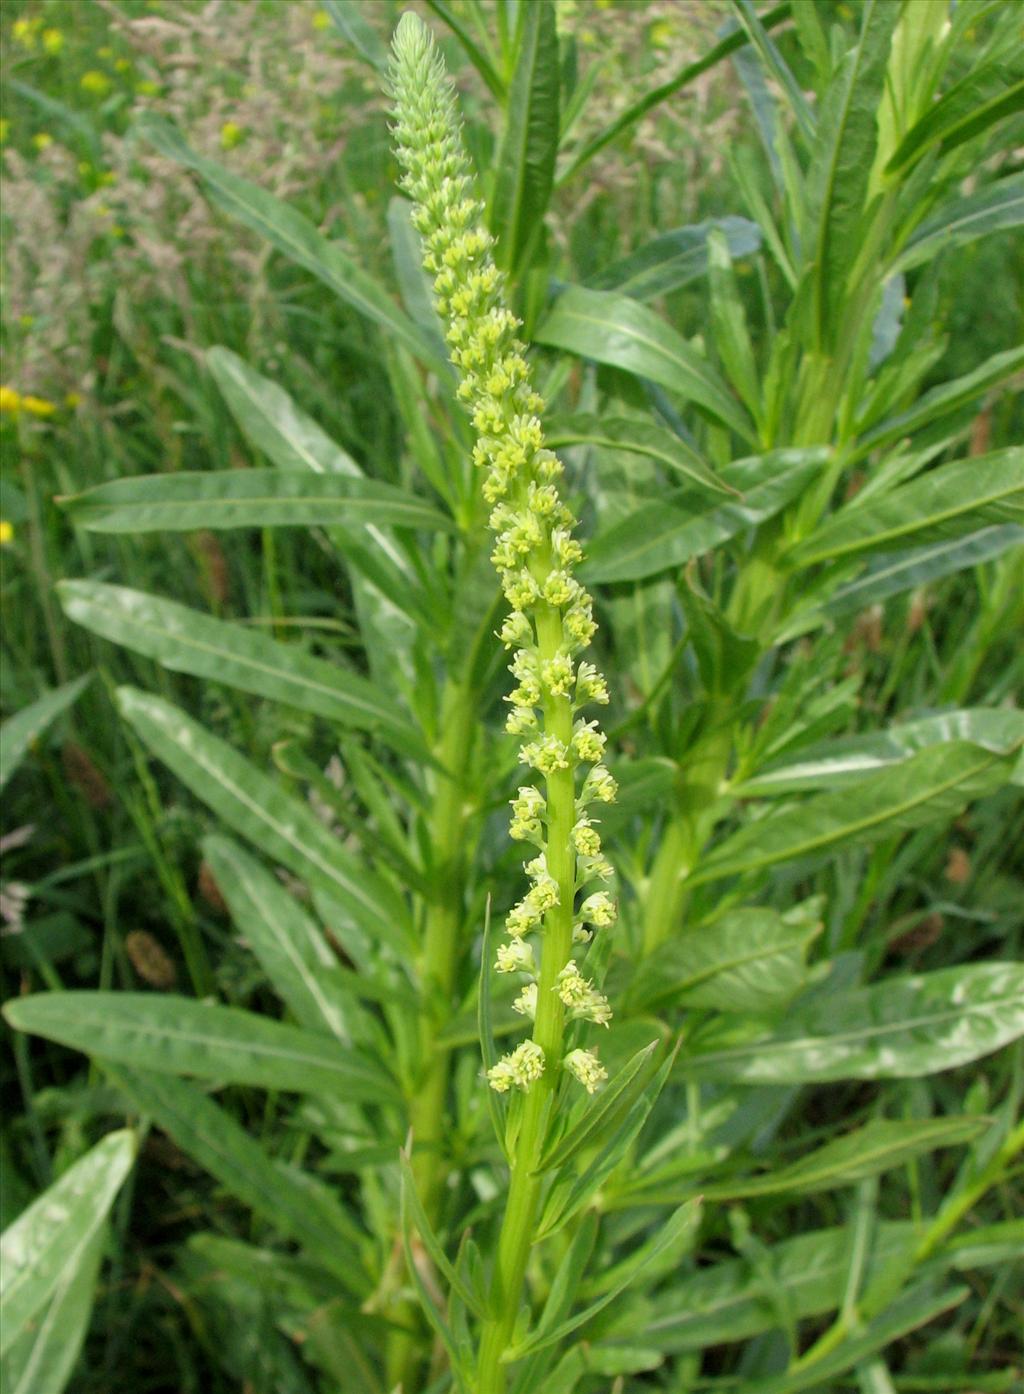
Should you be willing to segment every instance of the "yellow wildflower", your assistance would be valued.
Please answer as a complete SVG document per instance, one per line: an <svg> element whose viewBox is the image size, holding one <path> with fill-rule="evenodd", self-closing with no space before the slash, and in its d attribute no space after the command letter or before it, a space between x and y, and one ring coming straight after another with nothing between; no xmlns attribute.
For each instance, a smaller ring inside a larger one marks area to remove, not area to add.
<svg viewBox="0 0 1024 1394"><path fill-rule="evenodd" d="M61 31L55 28L47 28L42 35L42 42L44 50L49 54L56 55L62 49L64 41L64 37Z"/></svg>
<svg viewBox="0 0 1024 1394"><path fill-rule="evenodd" d="M328 28L331 22L329 14L324 9L319 9L313 13L312 21L313 27L318 30L324 30Z"/></svg>
<svg viewBox="0 0 1024 1394"><path fill-rule="evenodd" d="M2 118L0 121L0 144L5 143L8 137L10 128L10 123L8 119Z"/></svg>
<svg viewBox="0 0 1024 1394"><path fill-rule="evenodd" d="M153 96L159 93L160 88L158 83L149 79L142 79L135 84L135 90L139 95L148 96Z"/></svg>
<svg viewBox="0 0 1024 1394"><path fill-rule="evenodd" d="M49 147L53 142L53 138L49 133L43 132L39 132L32 137L32 143L38 151L42 151Z"/></svg>
<svg viewBox="0 0 1024 1394"><path fill-rule="evenodd" d="M76 408L81 404L82 400L81 394L73 391L66 394L64 401L65 406L72 410Z"/></svg>
<svg viewBox="0 0 1024 1394"><path fill-rule="evenodd" d="M30 49L35 48L37 35L42 21L37 18L20 18L12 25L12 34L15 41L25 48Z"/></svg>
<svg viewBox="0 0 1024 1394"><path fill-rule="evenodd" d="M80 85L83 90L93 95L100 96L106 95L110 88L110 79L103 73L97 70L88 70L80 80Z"/></svg>
<svg viewBox="0 0 1024 1394"><path fill-rule="evenodd" d="M244 129L232 119L222 125L220 133L220 144L222 149L229 150L239 145L244 138Z"/></svg>
<svg viewBox="0 0 1024 1394"><path fill-rule="evenodd" d="M20 396L16 391L9 387L4 385L0 385L0 412L5 412L12 415L17 413L21 404L21 400Z"/></svg>
<svg viewBox="0 0 1024 1394"><path fill-rule="evenodd" d="M20 398L20 409L25 411L34 416L41 417L50 417L56 412L56 406L48 400L30 395L25 395Z"/></svg>
<svg viewBox="0 0 1024 1394"><path fill-rule="evenodd" d="M5 546L10 544L14 536L14 528L12 523L6 519L0 519L0 546Z"/></svg>

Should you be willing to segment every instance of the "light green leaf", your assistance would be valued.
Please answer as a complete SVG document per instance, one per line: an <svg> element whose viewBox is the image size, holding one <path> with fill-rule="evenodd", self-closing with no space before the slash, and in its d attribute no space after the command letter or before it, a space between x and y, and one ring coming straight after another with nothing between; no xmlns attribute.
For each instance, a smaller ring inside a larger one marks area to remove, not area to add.
<svg viewBox="0 0 1024 1394"><path fill-rule="evenodd" d="M360 9L343 0L322 0L323 7L343 39L379 74L383 75L387 69L387 52L384 44L374 29L367 21Z"/></svg>
<svg viewBox="0 0 1024 1394"><path fill-rule="evenodd" d="M624 451L654 459L699 487L713 493L733 493L713 471L698 452L673 432L643 418L579 415L551 420L547 430L548 445L554 449L583 444Z"/></svg>
<svg viewBox="0 0 1024 1394"><path fill-rule="evenodd" d="M77 991L40 993L8 1001L3 1012L13 1028L56 1041L93 1056L162 1073L181 1074L222 1082L301 1092L322 1093L337 1101L398 1102L401 1096L389 1075L373 1060L330 1037L285 1024L246 1011L168 994Z"/></svg>
<svg viewBox="0 0 1024 1394"><path fill-rule="evenodd" d="M25 1328L57 1292L67 1274L75 1275L89 1257L92 1245L136 1156L136 1135L129 1129L108 1134L34 1201L0 1236L0 1354L6 1353Z"/></svg>
<svg viewBox="0 0 1024 1394"><path fill-rule="evenodd" d="M165 156L197 172L211 196L225 211L261 235L285 255L329 286L342 300L402 342L414 354L445 378L451 372L446 362L436 360L433 347L416 325L402 312L382 286L351 259L338 244L325 238L305 216L267 191L192 151L173 124L151 112L137 119L133 129Z"/></svg>
<svg viewBox="0 0 1024 1394"><path fill-rule="evenodd" d="M555 1168L561 1168L583 1149L601 1145L633 1106L650 1083L654 1062L652 1056L659 1042L653 1041L635 1053L594 1100L583 1102L580 1116L564 1135L546 1149L537 1168L538 1173Z"/></svg>
<svg viewBox="0 0 1024 1394"><path fill-rule="evenodd" d="M815 132L814 118L798 83L776 46L769 36L750 0L732 0L733 8L736 12L741 24L757 51L766 69L783 91L801 132L807 141L812 140Z"/></svg>
<svg viewBox="0 0 1024 1394"><path fill-rule="evenodd" d="M89 581L62 581L57 589L67 617L91 631L156 660L165 668L206 678L318 715L343 727L375 732L397 749L423 759L426 753L422 736L391 699L386 699L370 681L253 630L209 616L172 601L109 584Z"/></svg>
<svg viewBox="0 0 1024 1394"><path fill-rule="evenodd" d="M838 511L813 534L790 551L786 560L797 569L865 551L881 552L913 544L938 541L976 531L981 525L1003 523L1024 524L1024 447L1011 447L980 457L974 457L928 471L906 484L858 506L854 503Z"/></svg>
<svg viewBox="0 0 1024 1394"><path fill-rule="evenodd" d="M77 1264L66 1264L45 1308L9 1349L0 1368L0 1383L7 1394L61 1394L74 1372L90 1323L95 1289L106 1238L101 1225L83 1251Z"/></svg>
<svg viewBox="0 0 1024 1394"><path fill-rule="evenodd" d="M1014 71L1001 62L989 62L971 67L963 78L938 98L909 130L886 166L886 173L895 174L913 165L934 145L945 153L986 130L998 121L1024 110L1024 81L1018 71Z"/></svg>
<svg viewBox="0 0 1024 1394"><path fill-rule="evenodd" d="M787 505L830 458L827 448L779 450L733 462L721 471L720 480L739 494L740 498L714 502L692 490L674 491L658 501L644 504L620 523L597 535L590 543L581 576L594 583L636 580L673 568L707 552L737 534L767 520Z"/></svg>
<svg viewBox="0 0 1024 1394"><path fill-rule="evenodd" d="M811 941L821 931L820 905L811 901L807 907L799 906L782 915L770 908L744 907L667 940L658 951L640 966L631 995L639 1006L650 1009L679 1002L689 1007L714 1009L729 1013L764 1012L789 1000L806 983L806 954Z"/></svg>
<svg viewBox="0 0 1024 1394"><path fill-rule="evenodd" d="M996 181L971 194L946 203L911 236L892 269L901 272L932 261L940 252L966 244L990 233L1018 227L1024 224L1024 175L1016 174Z"/></svg>
<svg viewBox="0 0 1024 1394"><path fill-rule="evenodd" d="M19 765L32 745L53 721L74 702L91 679L90 673L50 691L0 724L0 791L4 787Z"/></svg>
<svg viewBox="0 0 1024 1394"><path fill-rule="evenodd" d="M387 942L408 951L407 911L396 893L337 841L308 807L299 802L254 765L171 704L136 689L124 687L117 691L119 710L155 754L223 820L268 855L298 875L332 892L351 917Z"/></svg>
<svg viewBox="0 0 1024 1394"><path fill-rule="evenodd" d="M470 59L488 89L501 105L505 102L505 85L496 68L490 55L477 43L459 15L446 0L426 0L427 6L450 27Z"/></svg>
<svg viewBox="0 0 1024 1394"><path fill-rule="evenodd" d="M748 416L704 356L649 308L626 296L571 286L559 296L550 314L533 336L537 341L631 372L668 388L747 441L755 439Z"/></svg>
<svg viewBox="0 0 1024 1394"><path fill-rule="evenodd" d="M709 1043L681 1061L683 1069L695 1078L751 1084L799 1084L844 1079L906 1078L927 1075L979 1059L1024 1034L1024 966L1007 962L989 962L959 966L922 975L891 979L838 996L833 994L791 1014L782 1031L714 1049Z"/></svg>
<svg viewBox="0 0 1024 1394"><path fill-rule="evenodd" d="M616 291L639 300L648 300L680 288L704 276L708 266L708 239L712 232L721 233L731 258L738 259L757 253L761 244L761 232L757 223L736 215L727 216L676 229L654 239L632 254L613 263L588 279L588 289Z"/></svg>
<svg viewBox="0 0 1024 1394"><path fill-rule="evenodd" d="M841 844L864 843L956 817L971 800L995 791L1009 779L1015 759L1014 752L1002 754L961 740L925 748L901 764L873 772L852 785L827 792L746 825L703 858L691 879L691 885L751 872L781 862L812 855Z"/></svg>
<svg viewBox="0 0 1024 1394"><path fill-rule="evenodd" d="M194 1085L168 1075L158 1075L104 1062L103 1069L145 1117L150 1118L199 1164L217 1178L227 1190L282 1233L298 1241L339 1280L344 1290L364 1299L371 1289L356 1248L360 1233L327 1187L298 1180L295 1172L274 1162L260 1143Z"/></svg>
<svg viewBox="0 0 1024 1394"><path fill-rule="evenodd" d="M764 1195L790 1194L807 1195L852 1185L861 1180L895 1168L937 1149L965 1145L985 1130L989 1121L981 1117L955 1116L913 1120L876 1119L814 1150L795 1163L765 1175L700 1186L704 1199L732 1200Z"/></svg>
<svg viewBox="0 0 1024 1394"><path fill-rule="evenodd" d="M368 524L451 531L452 520L404 490L363 478L270 470L229 470L140 476L113 481L60 500L75 524L90 531L110 533L142 533L156 531L338 525L351 528Z"/></svg>
<svg viewBox="0 0 1024 1394"><path fill-rule="evenodd" d="M244 850L225 837L205 838L202 849L218 887L240 932L262 966L273 989L291 1009L302 1026L348 1041L353 1037L353 1019L359 1016L340 976L338 960L319 927L281 883Z"/></svg>
<svg viewBox="0 0 1024 1394"><path fill-rule="evenodd" d="M1002 754L1011 754L1024 744L1024 712L1014 708L974 708L944 712L859 735L833 737L802 749L786 763L760 771L730 790L739 797L769 797L850 785L870 772L909 760L915 753L937 744L962 741Z"/></svg>
<svg viewBox="0 0 1024 1394"><path fill-rule="evenodd" d="M541 230L551 195L559 136L559 49L554 5L546 4L527 5L518 34L517 58L506 105L506 125L495 168L495 182L490 211L490 226L498 240L499 265L514 272Z"/></svg>

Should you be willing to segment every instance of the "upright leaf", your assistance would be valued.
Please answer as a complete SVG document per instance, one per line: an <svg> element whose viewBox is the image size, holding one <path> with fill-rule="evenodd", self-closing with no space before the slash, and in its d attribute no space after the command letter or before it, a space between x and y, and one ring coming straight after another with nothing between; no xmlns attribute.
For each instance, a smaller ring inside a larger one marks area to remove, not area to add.
<svg viewBox="0 0 1024 1394"><path fill-rule="evenodd" d="M72 705L90 680L92 674L87 674L48 692L0 724L0 791L4 787L32 745L62 712Z"/></svg>
<svg viewBox="0 0 1024 1394"><path fill-rule="evenodd" d="M497 263L515 273L542 226L552 190L559 135L559 104L560 78L555 5L540 0L525 9L520 30L516 65L508 95L505 132L497 159L495 184L490 209L490 225L498 240Z"/></svg>

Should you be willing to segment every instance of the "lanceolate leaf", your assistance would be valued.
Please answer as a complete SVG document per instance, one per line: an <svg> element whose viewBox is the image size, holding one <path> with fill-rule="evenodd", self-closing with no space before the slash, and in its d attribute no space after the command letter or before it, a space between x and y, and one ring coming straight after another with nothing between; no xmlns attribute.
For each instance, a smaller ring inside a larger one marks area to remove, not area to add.
<svg viewBox="0 0 1024 1394"><path fill-rule="evenodd" d="M280 882L240 847L224 837L209 837L202 846L219 892L227 903L237 928L260 962L274 991L285 1001L303 1026L333 1035L344 1041L351 1039L353 1021L360 1016L338 975L338 960L317 924Z"/></svg>
<svg viewBox="0 0 1024 1394"><path fill-rule="evenodd" d="M560 82L558 42L554 5L534 4L526 7L519 36L517 61L508 96L506 129L497 159L495 187L490 210L490 225L498 240L500 265L514 270L542 226L552 189L559 134L559 92Z"/></svg>
<svg viewBox="0 0 1024 1394"><path fill-rule="evenodd" d="M882 769L841 790L830 791L745 826L702 859L691 880L693 884L751 872L773 864L815 854L844 843L863 843L955 817L970 800L994 791L1008 780L1015 761L1015 753L1000 754L962 740L929 747L896 767Z"/></svg>
<svg viewBox="0 0 1024 1394"><path fill-rule="evenodd" d="M221 471L151 475L113 481L62 500L75 524L94 532L129 533L293 526L339 525L350 528L371 524L450 531L451 520L415 496L386 484L355 477L272 470L229 470Z"/></svg>
<svg viewBox="0 0 1024 1394"><path fill-rule="evenodd" d="M171 995L119 992L50 992L14 999L3 1009L10 1025L98 1057L161 1073L182 1074L227 1083L248 1084L263 1088L318 1093L346 1101L397 1102L401 1097L387 1073L372 1060L333 1039L245 1011Z"/></svg>
<svg viewBox="0 0 1024 1394"><path fill-rule="evenodd" d="M69 618L96 633L156 660L168 669L193 674L313 713L344 727L377 732L395 748L424 758L424 741L412 722L404 719L393 698L386 700L370 681L253 630L203 614L181 604L125 588L92 581L66 581L59 583L60 599Z"/></svg>
<svg viewBox="0 0 1024 1394"><path fill-rule="evenodd" d="M1011 447L983 457L976 457L935 469L874 500L842 509L818 530L789 553L788 560L794 566L803 567L865 551L877 552L964 535L986 524L1024 523L1024 447Z"/></svg>
<svg viewBox="0 0 1024 1394"><path fill-rule="evenodd" d="M446 362L437 362L429 340L398 307L387 292L335 243L324 237L306 217L265 190L192 151L173 124L150 113L137 120L136 128L161 154L196 171L213 198L226 211L257 232L297 264L328 285L343 301L404 343L408 349L446 378L450 372Z"/></svg>
<svg viewBox="0 0 1024 1394"><path fill-rule="evenodd" d="M793 1084L845 1079L905 1078L932 1074L982 1057L1024 1034L1024 966L1007 962L989 962L940 970L929 974L893 979L838 996L833 994L791 1015L782 1031L732 1045L700 1047L680 1062L687 1072L700 1079L763 1084Z"/></svg>
<svg viewBox="0 0 1024 1394"><path fill-rule="evenodd" d="M997 121L1024 110L1024 80L1021 76L1019 62L1014 72L1001 62L990 62L971 68L963 78L940 97L908 132L886 166L887 173L895 173L915 162L932 146L939 146L944 152L981 133Z"/></svg>
<svg viewBox="0 0 1024 1394"><path fill-rule="evenodd" d="M0 1247L0 1354L5 1353L56 1292L67 1275L76 1273L89 1258L92 1245L135 1158L136 1136L130 1129L111 1133L75 1163L2 1233Z"/></svg>
<svg viewBox="0 0 1024 1394"><path fill-rule="evenodd" d="M800 751L797 757L773 769L763 770L741 784L732 786L732 792L742 797L769 797L848 785L875 770L903 762L930 746L961 740L1001 754L1011 754L1024 744L1024 712L1014 708L972 708L945 712L860 735L833 738Z"/></svg>
<svg viewBox="0 0 1024 1394"><path fill-rule="evenodd" d="M807 948L821 928L820 918L799 906L783 916L768 908L747 907L728 912L722 918L671 938L640 966L632 994L637 1004L648 1008L677 1003L692 1007L717 1009L728 1013L763 1012L791 998L804 985Z"/></svg>
<svg viewBox="0 0 1024 1394"><path fill-rule="evenodd" d="M1024 175L1017 174L999 180L984 187L979 191L944 205L912 235L893 270L904 271L929 261L941 251L967 243L992 232L1018 227L1024 224Z"/></svg>
<svg viewBox="0 0 1024 1394"><path fill-rule="evenodd" d="M739 494L739 498L713 501L691 490L673 492L660 500L642 506L624 520L593 539L587 550L587 560L580 573L590 582L634 581L682 565L692 557L704 554L736 534L767 520L784 507L830 457L825 448L779 450L734 462L721 470L720 480Z"/></svg>
<svg viewBox="0 0 1024 1394"><path fill-rule="evenodd" d="M626 296L576 287L569 288L559 296L550 315L535 333L536 340L627 371L662 385L691 403L747 441L754 440L750 419L704 356L647 307Z"/></svg>
<svg viewBox="0 0 1024 1394"><path fill-rule="evenodd" d="M355 921L390 944L406 947L407 915L399 897L334 838L309 808L285 792L276 782L173 705L136 689L122 688L117 692L120 711L156 755L227 823L271 857L299 875L333 893Z"/></svg>
<svg viewBox="0 0 1024 1394"><path fill-rule="evenodd" d="M225 1111L192 1084L170 1076L104 1063L104 1071L128 1096L136 1108L169 1135L194 1160L219 1180L230 1193L279 1230L298 1241L341 1282L342 1288L361 1299L367 1295L370 1287L354 1245L360 1233L327 1188L299 1182L291 1171L275 1163L260 1144Z"/></svg>
<svg viewBox="0 0 1024 1394"><path fill-rule="evenodd" d="M90 680L92 674L87 674L48 692L0 724L0 791L4 787L32 745L61 713L73 704Z"/></svg>
<svg viewBox="0 0 1024 1394"><path fill-rule="evenodd" d="M709 492L722 494L731 492L696 450L671 431L646 419L581 415L553 420L547 432L548 443L553 449L581 444L594 445L641 455L656 460L670 470Z"/></svg>
<svg viewBox="0 0 1024 1394"><path fill-rule="evenodd" d="M762 1195L793 1194L801 1195L833 1190L902 1165L915 1158L941 1148L965 1145L985 1130L989 1120L979 1117L938 1117L918 1120L875 1120L818 1148L792 1165L764 1175L701 1186L704 1199L739 1199Z"/></svg>
<svg viewBox="0 0 1024 1394"><path fill-rule="evenodd" d="M6 1353L0 1373L5 1394L60 1394L67 1386L76 1364L89 1327L97 1279L105 1245L104 1229L102 1225L93 1236L77 1264L65 1265L47 1305Z"/></svg>
<svg viewBox="0 0 1024 1394"><path fill-rule="evenodd" d="M735 214L679 228L654 239L630 255L606 267L588 280L589 289L616 291L639 300L648 300L681 287L703 276L708 268L708 236L716 230L723 234L731 259L738 260L759 250L761 243L761 232L758 224Z"/></svg>

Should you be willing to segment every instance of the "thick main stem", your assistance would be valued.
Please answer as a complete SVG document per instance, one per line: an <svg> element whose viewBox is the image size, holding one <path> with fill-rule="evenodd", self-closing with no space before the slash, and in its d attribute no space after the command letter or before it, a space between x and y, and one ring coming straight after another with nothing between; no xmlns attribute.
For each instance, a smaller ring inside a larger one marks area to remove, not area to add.
<svg viewBox="0 0 1024 1394"><path fill-rule="evenodd" d="M527 1095L511 1168L510 1184L491 1289L492 1316L483 1327L478 1372L478 1394L503 1394L506 1382L502 1357L510 1344L533 1239L542 1182L535 1174L541 1155L550 1100L558 1085L566 1013L558 991L558 975L571 956L576 867L571 835L575 819L575 782L572 767L554 772L545 779L548 815L547 866L559 889L559 903L546 916L533 1038L545 1053L545 1071ZM542 660L554 657L563 641L558 609L543 605L537 617L538 646ZM549 697L545 704L545 729L569 746L572 734L572 708L568 697Z"/></svg>

